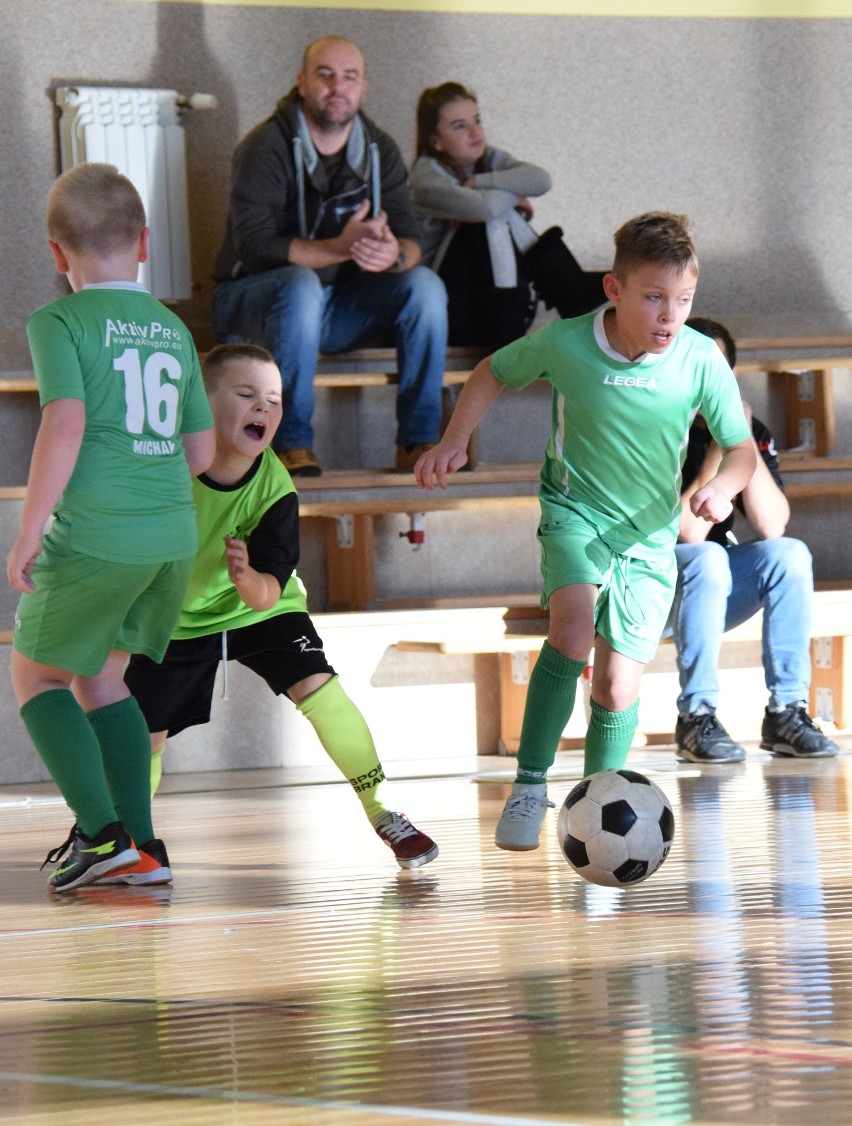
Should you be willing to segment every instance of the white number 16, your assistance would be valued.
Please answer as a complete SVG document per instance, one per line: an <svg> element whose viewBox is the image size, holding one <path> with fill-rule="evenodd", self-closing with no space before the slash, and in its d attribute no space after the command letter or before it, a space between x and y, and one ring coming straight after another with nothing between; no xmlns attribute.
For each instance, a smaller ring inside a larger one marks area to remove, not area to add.
<svg viewBox="0 0 852 1126"><path fill-rule="evenodd" d="M176 357L167 353L155 352L146 359L143 371L138 350L129 348L119 357L114 360L114 368L125 375L126 425L128 432L135 434L144 434L146 419L150 428L162 437L171 437L175 434L179 397L178 389L171 380L180 380L182 375L180 364Z"/></svg>

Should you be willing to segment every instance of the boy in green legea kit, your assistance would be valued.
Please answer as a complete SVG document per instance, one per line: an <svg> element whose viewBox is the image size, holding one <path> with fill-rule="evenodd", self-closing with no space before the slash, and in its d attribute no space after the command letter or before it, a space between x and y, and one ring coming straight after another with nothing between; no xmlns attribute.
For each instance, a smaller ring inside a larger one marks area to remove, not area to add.
<svg viewBox="0 0 852 1126"><path fill-rule="evenodd" d="M448 475L464 466L470 434L505 387L519 389L540 378L553 386L552 425L541 472L539 531L544 606L549 609L549 634L531 676L518 754L517 777L494 834L497 846L510 851L535 850L547 808L547 775L574 705L577 681L594 649L591 714L585 745L584 774L623 766L636 729L640 678L663 633L676 582L675 545L680 517L680 475L691 422L699 411L724 454L716 474L690 499L693 514L715 523L725 519L756 466L752 441L734 376L713 342L683 325L690 312L699 272L696 253L683 216L653 211L630 220L616 232L614 265L603 284L610 305L580 317L556 321L502 348L478 364L464 388L442 441L420 458L414 471L422 488L446 487Z"/></svg>

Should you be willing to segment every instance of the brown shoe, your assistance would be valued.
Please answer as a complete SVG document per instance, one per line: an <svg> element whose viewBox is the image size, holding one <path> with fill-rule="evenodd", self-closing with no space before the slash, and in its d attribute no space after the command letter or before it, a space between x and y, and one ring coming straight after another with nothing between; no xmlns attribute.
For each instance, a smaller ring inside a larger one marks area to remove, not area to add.
<svg viewBox="0 0 852 1126"><path fill-rule="evenodd" d="M395 470L401 472L412 472L417 462L421 456L433 447L435 443L412 443L397 445L396 453Z"/></svg>
<svg viewBox="0 0 852 1126"><path fill-rule="evenodd" d="M313 477L321 475L322 470L312 450L305 448L292 448L278 451L278 458L293 477L298 476Z"/></svg>

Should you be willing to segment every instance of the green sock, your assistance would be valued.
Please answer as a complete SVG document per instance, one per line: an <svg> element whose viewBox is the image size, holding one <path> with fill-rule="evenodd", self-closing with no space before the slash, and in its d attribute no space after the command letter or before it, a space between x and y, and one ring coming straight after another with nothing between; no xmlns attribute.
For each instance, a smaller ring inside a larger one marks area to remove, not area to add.
<svg viewBox="0 0 852 1126"><path fill-rule="evenodd" d="M89 713L88 719L100 745L107 782L119 819L137 844L148 843L154 836L151 814L150 774L150 733L137 701L132 696Z"/></svg>
<svg viewBox="0 0 852 1126"><path fill-rule="evenodd" d="M571 660L552 648L546 640L530 677L518 751L517 781L528 784L545 782L547 770L553 765L560 739L574 708L577 682L587 662Z"/></svg>
<svg viewBox="0 0 852 1126"><path fill-rule="evenodd" d="M327 754L352 785L371 823L375 825L389 811L380 799L381 785L385 778L370 731L360 711L343 689L337 676L333 676L329 681L297 705L299 711L309 720Z"/></svg>
<svg viewBox="0 0 852 1126"><path fill-rule="evenodd" d="M613 712L599 705L592 699L591 704L591 717L585 740L584 776L600 771L620 769L626 761L638 722L638 700L622 712Z"/></svg>
<svg viewBox="0 0 852 1126"><path fill-rule="evenodd" d="M162 778L163 768L163 758L165 745L158 750L151 753L150 774L150 794L152 798L155 795L159 787Z"/></svg>
<svg viewBox="0 0 852 1126"><path fill-rule="evenodd" d="M87 716L68 689L52 689L30 699L19 711L34 745L75 817L79 828L86 837L93 838L107 825L119 820L112 801L106 778L100 745Z"/></svg>

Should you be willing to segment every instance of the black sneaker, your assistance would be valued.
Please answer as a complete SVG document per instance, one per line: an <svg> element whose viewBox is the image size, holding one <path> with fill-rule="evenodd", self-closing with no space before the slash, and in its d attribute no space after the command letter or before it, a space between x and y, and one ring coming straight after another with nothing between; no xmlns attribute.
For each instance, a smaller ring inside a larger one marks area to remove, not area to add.
<svg viewBox="0 0 852 1126"><path fill-rule="evenodd" d="M134 863L140 858L131 838L120 823L114 822L106 826L96 837L89 839L74 825L66 841L61 846L50 851L41 867L59 860L71 847L71 852L66 862L56 869L48 881L49 888L57 892L62 892L92 883L110 872Z"/></svg>
<svg viewBox="0 0 852 1126"><path fill-rule="evenodd" d="M838 745L828 738L808 714L803 703L794 703L778 713L766 709L762 725L761 747L774 755L785 757L810 758L834 757L838 755L840 749Z"/></svg>
<svg viewBox="0 0 852 1126"><path fill-rule="evenodd" d="M745 758L745 749L733 740L717 718L714 711L678 716L675 732L675 738L678 746L676 756L680 761L705 763L738 762Z"/></svg>

